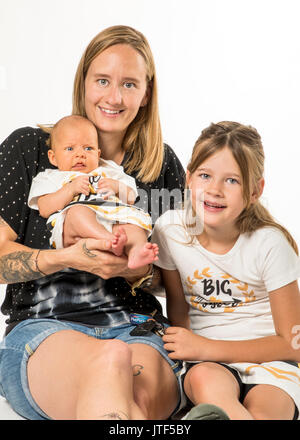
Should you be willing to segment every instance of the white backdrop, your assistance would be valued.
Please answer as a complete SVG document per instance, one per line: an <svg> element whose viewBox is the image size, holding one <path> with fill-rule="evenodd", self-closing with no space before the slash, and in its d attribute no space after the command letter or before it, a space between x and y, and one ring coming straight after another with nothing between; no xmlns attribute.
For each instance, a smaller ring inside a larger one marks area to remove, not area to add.
<svg viewBox="0 0 300 440"><path fill-rule="evenodd" d="M75 69L83 51L93 36L106 27L117 24L125 24L135 27L146 35L152 47L156 63L159 82L160 109L164 138L173 148L186 167L194 143L201 130L211 122L234 120L255 126L262 135L266 154L266 185L263 200L275 217L287 227L300 245L299 214L300 142L299 137L300 67L300 34L298 0L50 0L0 0L0 143L13 130L22 126L54 122L71 111L71 97ZM0 419L18 418L4 400L0 398ZM4 328L4 317L0 315L0 335ZM1 297L5 286L0 286Z"/></svg>
<svg viewBox="0 0 300 440"><path fill-rule="evenodd" d="M16 127L54 122L71 111L71 96L75 69L83 51L93 36L105 27L116 24L125 24L135 27L144 33L150 42L156 62L159 82L160 111L165 141L170 144L186 167L194 143L201 130L211 122L229 119L255 126L262 135L266 153L266 186L263 200L276 218L290 230L300 245L299 216L299 171L300 148L299 135L300 68L300 36L298 0L148 0L31 0L0 0L0 142Z"/></svg>

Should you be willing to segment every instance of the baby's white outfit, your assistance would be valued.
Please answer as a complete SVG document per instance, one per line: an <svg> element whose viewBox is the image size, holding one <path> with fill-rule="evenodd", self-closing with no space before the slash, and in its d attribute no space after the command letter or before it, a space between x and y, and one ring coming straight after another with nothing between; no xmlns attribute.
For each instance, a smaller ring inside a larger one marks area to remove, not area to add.
<svg viewBox="0 0 300 440"><path fill-rule="evenodd" d="M61 210L53 214L48 218L47 223L48 228L51 232L50 243L51 247L56 248L63 248L63 241L62 237L64 221L67 210L75 205L83 205L95 212L97 221L102 225L110 232L112 232L112 225L118 223L125 224L127 223L134 224L144 229L150 236L152 229L152 223L150 215L143 210L135 206L124 203L117 197L111 195L106 201L101 194L97 194L97 189L98 181L102 178L110 178L119 181L132 189L137 197L138 194L134 178L128 175L124 172L123 167L118 165L113 161L101 159L100 166L89 173L90 187L90 195L86 196L82 194L75 196L71 202ZM55 192L65 185L69 183L77 177L86 173L67 171L61 171L57 169L48 169L40 173L33 179L28 199L28 204L30 208L38 210L38 198L44 195Z"/></svg>

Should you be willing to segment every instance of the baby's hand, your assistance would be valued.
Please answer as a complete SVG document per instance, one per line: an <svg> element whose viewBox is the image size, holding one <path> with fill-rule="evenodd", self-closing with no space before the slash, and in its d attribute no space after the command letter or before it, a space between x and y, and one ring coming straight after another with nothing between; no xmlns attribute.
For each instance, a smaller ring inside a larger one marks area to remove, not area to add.
<svg viewBox="0 0 300 440"><path fill-rule="evenodd" d="M89 195L90 191L89 175L80 175L72 180L68 185L69 189L73 192L73 196L80 194Z"/></svg>
<svg viewBox="0 0 300 440"><path fill-rule="evenodd" d="M98 183L98 193L101 193L104 199L107 199L109 196L114 195L120 198L121 201L125 203L132 204L134 203L136 197L134 191L129 187L120 181L108 178L102 178Z"/></svg>
<svg viewBox="0 0 300 440"><path fill-rule="evenodd" d="M118 195L119 193L119 182L120 181L109 178L101 178L98 182L98 188L97 192L102 194L103 198L106 199L110 196L113 195Z"/></svg>

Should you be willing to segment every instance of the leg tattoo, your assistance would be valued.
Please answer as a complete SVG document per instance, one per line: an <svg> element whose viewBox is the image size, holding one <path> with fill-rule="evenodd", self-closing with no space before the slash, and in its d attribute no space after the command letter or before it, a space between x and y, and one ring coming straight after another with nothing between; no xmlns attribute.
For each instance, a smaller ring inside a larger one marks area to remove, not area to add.
<svg viewBox="0 0 300 440"><path fill-rule="evenodd" d="M144 367L142 365L136 364L137 365L133 365L133 376L137 376L141 374L141 371Z"/></svg>

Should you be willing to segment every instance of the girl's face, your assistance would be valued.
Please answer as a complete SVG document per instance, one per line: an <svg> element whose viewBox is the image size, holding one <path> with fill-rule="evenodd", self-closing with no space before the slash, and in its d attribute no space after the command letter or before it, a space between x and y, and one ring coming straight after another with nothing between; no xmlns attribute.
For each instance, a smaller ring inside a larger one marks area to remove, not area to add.
<svg viewBox="0 0 300 440"><path fill-rule="evenodd" d="M187 171L187 182L192 195L192 204L195 212L204 215L204 228L208 227L217 230L227 229L235 226L236 221L245 206L243 198L242 175L239 167L230 150L226 147L211 156L199 166L197 170L191 174Z"/></svg>
<svg viewBox="0 0 300 440"><path fill-rule="evenodd" d="M130 46L125 44L119 44L110 47L98 55L93 61L89 67L85 81L85 108L87 116L96 126L100 130L100 134L105 133L119 134L122 139L129 125L135 118L141 106L146 106L148 98L146 74L146 65L142 56L134 49Z"/></svg>

